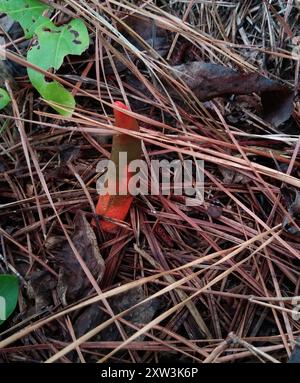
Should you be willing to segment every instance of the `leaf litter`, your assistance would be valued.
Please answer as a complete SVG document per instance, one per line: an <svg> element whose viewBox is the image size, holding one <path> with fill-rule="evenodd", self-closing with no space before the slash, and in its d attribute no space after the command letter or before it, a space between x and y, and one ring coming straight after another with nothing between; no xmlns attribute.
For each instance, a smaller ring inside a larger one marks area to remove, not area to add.
<svg viewBox="0 0 300 383"><path fill-rule="evenodd" d="M56 259L60 266L57 287L58 291L58 295L64 305L71 303L79 299L85 295L90 287L89 281L83 271L74 257L73 251L67 242L63 242L56 251L55 254ZM82 212L78 211L75 216L74 221L75 223L74 232L71 238L86 265L92 273L96 280L100 281L104 272L105 265L98 246L95 234L91 226Z"/></svg>
<svg viewBox="0 0 300 383"><path fill-rule="evenodd" d="M17 87L12 90L13 102L12 115L3 114L6 124L1 135L0 212L0 244L5 258L29 283L21 286L22 299L9 322L20 327L3 330L0 340L0 359L7 361L92 361L145 362L177 359L201 362L286 362L290 357L300 329L298 321L294 320L295 300L299 294L299 236L297 231L299 175L299 105L297 97L299 64L295 56L295 38L299 33L299 10L279 2L269 7L257 2L238 2L233 19L231 2L193 4L164 2L164 7L147 2L96 2L66 0L66 8L56 1L50 3L56 12L52 22L58 27L76 16L84 19L89 29L91 43L87 56L69 56L55 74L49 72L49 78L60 83L78 97L78 105L72 116L58 116L37 96L21 68L27 65L25 58L28 45L22 45L22 35L10 30L11 38L6 38L7 60L13 69ZM130 104L141 129L135 138L142 140L143 159L205 159L205 197L203 206L186 206L184 198L179 196L138 196L134 198L124 222L115 233L102 231L89 225L95 219L97 162L111 154L111 137L117 134L112 107L115 100ZM22 124L30 150L28 163L19 132ZM85 264L79 264L74 247ZM41 173L45 176L47 189L41 181Z"/></svg>
<svg viewBox="0 0 300 383"><path fill-rule="evenodd" d="M178 78L184 81L194 93L200 101L206 101L217 97L234 94L237 95L256 93L260 95L263 108L263 118L275 127L277 127L287 120L291 115L293 111L293 106L294 94L293 90L277 81L271 80L258 73L242 73L221 65L196 61L175 66L172 68Z"/></svg>

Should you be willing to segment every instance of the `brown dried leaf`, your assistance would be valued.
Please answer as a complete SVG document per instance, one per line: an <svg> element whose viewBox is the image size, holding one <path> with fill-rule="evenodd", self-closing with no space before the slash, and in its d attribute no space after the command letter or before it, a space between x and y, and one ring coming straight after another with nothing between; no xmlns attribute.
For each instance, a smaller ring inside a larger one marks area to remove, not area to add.
<svg viewBox="0 0 300 383"><path fill-rule="evenodd" d="M291 116L293 109L293 92L288 88L277 81L271 80L256 73L242 73L221 65L197 61L179 65L173 67L177 76L185 82L188 86L201 101L206 101L221 96L233 94L247 94L256 93L260 94L264 113L265 120L277 127Z"/></svg>
<svg viewBox="0 0 300 383"><path fill-rule="evenodd" d="M61 299L64 304L72 302L77 300L84 296L87 291L90 287L90 282L77 260L67 241L65 241L57 253L56 258L60 264L60 270L58 282L58 292ZM74 218L75 228L72 238L74 245L88 268L91 272L95 279L99 282L103 276L105 264L100 252L95 234L84 214L79 210Z"/></svg>
<svg viewBox="0 0 300 383"><path fill-rule="evenodd" d="M291 217L300 228L299 217L300 219L300 195L297 191L295 199L288 209L288 212L290 216L285 216L283 220L283 226L284 230L288 232L290 234L299 236L300 232L298 228L294 225L290 218Z"/></svg>
<svg viewBox="0 0 300 383"><path fill-rule="evenodd" d="M216 219L220 217L222 214L222 207L220 206L216 206L212 205L210 206L209 206L207 210L207 214L211 217Z"/></svg>
<svg viewBox="0 0 300 383"><path fill-rule="evenodd" d="M243 174L234 170L230 169L220 166L219 169L223 177L223 183L226 184L245 184L249 182L250 180L250 178Z"/></svg>
<svg viewBox="0 0 300 383"><path fill-rule="evenodd" d="M32 274L30 279L28 283L28 287L27 291L29 297L35 301L35 309L38 313L43 307L47 306L51 303L52 295L52 290L56 288L57 282L54 276L48 272L43 270L44 271L37 271Z"/></svg>
<svg viewBox="0 0 300 383"><path fill-rule="evenodd" d="M74 325L74 329L77 337L81 336L105 321L110 318L108 315L101 310L98 304L95 304L88 307L77 319ZM115 315L131 307L146 298L143 287L139 286L139 287L129 290L125 293L114 296L108 299L109 304ZM150 322L158 308L159 308L162 302L158 299L152 299L133 310L125 316L124 314L124 318L134 324L140 324L144 325ZM121 337L117 328L115 325L110 325L96 337L98 340L109 341L121 340ZM134 330L125 326L127 335L133 334Z"/></svg>
<svg viewBox="0 0 300 383"><path fill-rule="evenodd" d="M166 30L158 26L155 20L148 19L139 15L131 15L121 20L126 24L125 26L120 23L117 23L118 30L133 46L142 51L150 51L147 44L154 49L158 55L164 57L168 52L170 46L170 42L168 38L169 34ZM127 70L127 66L122 61L116 60L115 61L116 68L119 73ZM109 60L104 60L105 75L114 74ZM117 45L116 47L123 55L124 51L124 45ZM128 51L126 57L130 57L133 61L135 59L135 55Z"/></svg>
<svg viewBox="0 0 300 383"><path fill-rule="evenodd" d="M159 55L164 56L166 55L169 49L168 32L164 29L158 26L155 20L145 18L141 16L132 15L125 18L125 22L137 35L152 47ZM122 26L118 29L123 33L123 35L140 50L145 50L145 47L140 40L131 34L130 35L130 31L124 30Z"/></svg>

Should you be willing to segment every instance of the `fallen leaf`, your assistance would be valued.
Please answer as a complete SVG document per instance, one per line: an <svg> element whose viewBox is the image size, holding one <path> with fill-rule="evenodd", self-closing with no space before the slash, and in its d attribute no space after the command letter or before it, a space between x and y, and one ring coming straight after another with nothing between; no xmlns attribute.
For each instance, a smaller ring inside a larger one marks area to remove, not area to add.
<svg viewBox="0 0 300 383"><path fill-rule="evenodd" d="M32 274L28 283L27 291L29 297L35 301L35 309L37 313L43 308L51 304L52 296L52 290L56 288L57 282L54 276L48 272L43 270L41 271L37 271Z"/></svg>
<svg viewBox="0 0 300 383"><path fill-rule="evenodd" d="M61 301L65 304L73 302L83 297L84 297L91 285L85 273L81 267L67 241L65 240L59 249L56 250L56 259L60 264L60 269L57 288ZM75 225L75 229L71 238L75 247L95 279L99 282L103 276L105 264L100 252L95 234L92 228L88 222L84 214L80 211L78 211L74 218Z"/></svg>
<svg viewBox="0 0 300 383"><path fill-rule="evenodd" d="M173 67L175 75L185 82L188 86L201 101L206 101L216 97L234 94L248 94L255 93L260 94L263 108L264 119L271 124L276 127L288 119L291 115L293 111L293 91L283 85L279 81L275 81L262 76L258 73L242 73L218 64L196 61L179 65Z"/></svg>
<svg viewBox="0 0 300 383"><path fill-rule="evenodd" d="M219 165L219 169L223 177L223 183L226 184L245 184L249 182L250 180L250 178L243 174L237 171L220 166Z"/></svg>
<svg viewBox="0 0 300 383"><path fill-rule="evenodd" d="M154 49L157 54L156 56L160 56L164 57L168 53L170 45L169 35L170 35L168 31L158 26L158 24L153 20L144 17L140 15L129 15L122 19L124 25L117 21L117 28L119 32L125 38L136 48L141 51L147 51L150 55L150 51L148 45ZM106 75L115 75L110 60L105 56L103 60L104 66L104 71ZM116 58L114 60L116 69L118 73L128 71L128 66L122 61L121 61ZM124 45L113 43L113 46L122 54L124 54ZM137 56L128 50L125 57L135 61Z"/></svg>
<svg viewBox="0 0 300 383"><path fill-rule="evenodd" d="M168 52L170 44L168 40L168 31L160 27L155 20L135 15L130 15L124 19L125 24L131 28L138 36L134 36L125 26L119 25L119 30L134 46L140 50L145 50L146 48L141 39L145 41L149 45L161 56L165 56Z"/></svg>
<svg viewBox="0 0 300 383"><path fill-rule="evenodd" d="M74 325L74 330L77 337L84 335L87 332L110 318L111 317L100 309L99 304L95 304L88 307L77 319ZM146 298L143 287L140 286L136 288L131 289L124 293L112 297L108 299L108 302L115 315L135 305ZM124 316L125 319L133 324L140 325L145 325L151 321L155 313L162 304L161 299L155 298L134 309ZM108 341L122 340L118 328L114 324L109 326L103 331L97 335L97 340ZM125 331L128 336L132 335L135 331L134 329L124 326ZM142 341L143 336L138 339Z"/></svg>
<svg viewBox="0 0 300 383"><path fill-rule="evenodd" d="M174 243L171 237L167 232L162 225L159 224L155 226L155 232L164 243L170 248L174 248Z"/></svg>
<svg viewBox="0 0 300 383"><path fill-rule="evenodd" d="M207 214L211 217L216 219L220 217L222 214L222 207L220 206L210 205L212 206L209 206L207 210Z"/></svg>
<svg viewBox="0 0 300 383"><path fill-rule="evenodd" d="M300 228L299 218L300 220L300 193L296 192L296 195L294 201L289 205L288 210L289 216L285 216L283 220L283 226L284 230L290 234L298 236L300 233L299 229L294 225L290 218L291 217Z"/></svg>
<svg viewBox="0 0 300 383"><path fill-rule="evenodd" d="M79 157L81 153L81 151L80 147L73 143L69 143L65 144L65 143L61 145L60 144L59 151L60 158L64 165L68 162L72 162L73 161Z"/></svg>

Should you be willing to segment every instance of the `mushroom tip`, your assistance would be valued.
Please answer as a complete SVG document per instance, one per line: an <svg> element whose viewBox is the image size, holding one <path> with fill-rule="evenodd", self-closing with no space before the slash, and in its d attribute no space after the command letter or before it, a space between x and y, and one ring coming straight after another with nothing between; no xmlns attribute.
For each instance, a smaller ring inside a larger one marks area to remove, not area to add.
<svg viewBox="0 0 300 383"><path fill-rule="evenodd" d="M115 101L114 104L116 106L123 109L128 110L130 109L122 102L120 101Z"/></svg>

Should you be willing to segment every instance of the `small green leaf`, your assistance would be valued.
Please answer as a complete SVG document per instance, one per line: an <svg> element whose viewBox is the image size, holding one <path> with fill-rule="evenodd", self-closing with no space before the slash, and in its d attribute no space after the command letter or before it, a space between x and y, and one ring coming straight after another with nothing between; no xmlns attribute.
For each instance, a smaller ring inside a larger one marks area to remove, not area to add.
<svg viewBox="0 0 300 383"><path fill-rule="evenodd" d="M89 37L87 29L84 23L79 19L72 20L69 24L58 27L55 26L49 18L43 16L44 11L51 8L38 0L0 0L0 12L4 12L21 24L26 38L30 38L35 34L38 40L36 44L28 51L27 60L45 70L53 69L55 70L59 69L63 62L65 56L69 54L80 55L89 46ZM50 105L61 114L67 116L71 115L75 107L75 98L62 85L55 81L50 82L46 80L44 76L35 70L28 68L28 75L33 85ZM53 105L53 103L59 104L63 107Z"/></svg>
<svg viewBox="0 0 300 383"><path fill-rule="evenodd" d="M34 46L30 51L30 61L38 65L42 68L46 70L50 68L59 69L63 62L64 57L69 54L76 55L80 55L88 48L89 42L89 38L87 29L83 21L79 19L73 19L72 21L65 25L57 27L52 23L46 26L42 26L36 29L36 33L38 37L38 45Z"/></svg>
<svg viewBox="0 0 300 383"><path fill-rule="evenodd" d="M44 84L43 92L40 92L41 94L48 102L52 107L54 109L62 115L67 116L71 116L75 108L75 100L71 93L63 87L59 82L53 81L54 82ZM58 106L52 104L51 101L55 103L63 106L63 108L59 108Z"/></svg>
<svg viewBox="0 0 300 383"><path fill-rule="evenodd" d="M44 24L48 24L49 19L41 15L46 10L51 8L47 5L46 5L38 0L0 0L0 12L6 13L8 15L14 20L20 23L23 29L26 38L31 38L35 32L36 28Z"/></svg>
<svg viewBox="0 0 300 383"><path fill-rule="evenodd" d="M65 56L69 54L78 55L82 54L87 48L89 44L89 37L87 28L81 19L75 19L66 25L57 27L52 23L48 23L47 26L41 26L35 30L38 38L38 43L29 50L27 56L28 61L36 65L45 70L53 69L58 70L63 62ZM31 82L45 100L51 101L60 104L69 110L67 111L52 105L53 108L63 115L70 116L75 108L75 102L74 98L62 85L55 81L51 82L47 81L43 75L28 67L28 74Z"/></svg>
<svg viewBox="0 0 300 383"><path fill-rule="evenodd" d="M4 108L11 100L6 90L5 90L1 88L0 89L0 110Z"/></svg>
<svg viewBox="0 0 300 383"><path fill-rule="evenodd" d="M18 282L18 278L13 275L8 275L2 274L0 277L0 325L11 315L17 305L19 289Z"/></svg>

